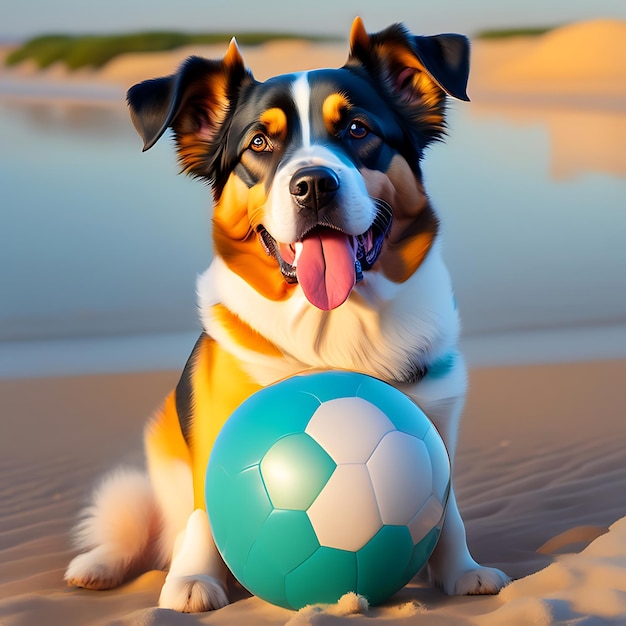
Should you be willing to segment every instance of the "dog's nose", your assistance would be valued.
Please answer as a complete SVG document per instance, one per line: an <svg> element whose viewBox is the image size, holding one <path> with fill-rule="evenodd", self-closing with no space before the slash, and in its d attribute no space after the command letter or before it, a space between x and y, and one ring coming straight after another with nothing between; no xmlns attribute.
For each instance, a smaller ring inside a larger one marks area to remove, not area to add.
<svg viewBox="0 0 626 626"><path fill-rule="evenodd" d="M295 173L290 181L289 190L297 203L302 207L317 211L321 209L328 204L334 197L341 184L337 175L332 169L322 166L310 166L302 168Z"/></svg>

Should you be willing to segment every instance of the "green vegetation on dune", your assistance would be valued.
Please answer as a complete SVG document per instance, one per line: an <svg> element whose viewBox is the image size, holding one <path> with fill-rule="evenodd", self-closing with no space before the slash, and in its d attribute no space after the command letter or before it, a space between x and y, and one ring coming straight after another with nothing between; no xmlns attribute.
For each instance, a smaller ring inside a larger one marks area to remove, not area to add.
<svg viewBox="0 0 626 626"><path fill-rule="evenodd" d="M34 61L39 68L45 68L56 62L62 62L71 70L87 66L99 68L118 55L131 52L149 52L166 51L189 45L206 45L220 43L228 43L232 35L223 33L215 33L193 34L163 31L116 35L86 35L78 36L59 34L54 34L39 36L29 40L6 57L6 65L15 65L29 59ZM330 41L334 38L319 36L306 36L290 33L279 33L251 32L236 35L239 45L257 45L270 40L301 38L316 41Z"/></svg>
<svg viewBox="0 0 626 626"><path fill-rule="evenodd" d="M537 36L542 35L554 29L554 27L531 27L509 28L495 29L485 30L477 33L475 37L479 39L500 39L524 36Z"/></svg>
<svg viewBox="0 0 626 626"><path fill-rule="evenodd" d="M44 69L57 62L65 64L69 69L74 70L83 67L101 67L117 56L125 53L169 51L180 47L194 45L227 44L233 34L221 33L187 33L172 31L155 31L128 34L106 35L83 35L49 34L30 39L7 56L5 61L7 65L15 65L27 60L33 60L39 68ZM251 32L236 34L239 45L258 45L271 40L300 38L312 41L333 41L338 39L326 36L312 36L293 33ZM476 34L477 39L500 39L521 36L536 36L550 31L553 27L529 27L519 28L485 30Z"/></svg>

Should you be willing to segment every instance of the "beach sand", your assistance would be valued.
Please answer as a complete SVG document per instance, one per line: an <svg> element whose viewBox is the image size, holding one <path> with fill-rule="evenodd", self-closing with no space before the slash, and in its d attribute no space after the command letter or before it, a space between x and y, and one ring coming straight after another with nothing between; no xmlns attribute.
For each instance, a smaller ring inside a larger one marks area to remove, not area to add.
<svg viewBox="0 0 626 626"><path fill-rule="evenodd" d="M114 591L96 592L67 588L63 580L64 569L73 554L68 533L93 486L104 473L119 464L142 465L141 432L145 420L177 380L178 372L162 372L0 380L2 407L0 442L0 618L1 626L50 624L77 625L272 625L411 624L439 625L626 624L626 401L623 391L626 374L626 360L473 367L457 457L456 488L471 550L479 561L500 567L517 580L495 597L447 597L417 579L383 605L365 610L349 600L329 607L310 607L297 612L276 608L236 588L231 605L215 613L185 615L155 608L165 572L149 572ZM476 43L470 95L483 114L514 115L521 105L573 113L615 112L623 121L626 87L622 72L626 38L625 23L596 21L538 38ZM134 55L114 61L100 72L69 76L58 67L40 76L26 66L2 73L12 80L113 84L124 88L135 81L171 72L190 50L160 55ZM280 71L323 65L340 65L345 59L345 46L314 47L300 42L283 42L243 52L259 79ZM572 62L581 46L611 38L593 69ZM621 174L624 150L613 150L612 135L606 149L592 145ZM219 56L223 48L199 52Z"/></svg>
<svg viewBox="0 0 626 626"><path fill-rule="evenodd" d="M413 614L416 624L559 624L583 615L602 617L605 623L623 624L626 617L626 520L619 521L626 513L626 466L623 382L626 378L626 361L611 361L473 369L470 375L470 390L457 455L456 480L459 503L466 522L470 547L478 561L501 567L517 580L497 597L447 597L417 579L382 606L348 618L335 615L338 607L309 609L296 613L276 608L237 589L234 603L216 613L190 616L155 608L165 573L151 571L115 591L97 592L66 588L62 575L72 553L67 533L90 490L102 474L119 464L141 465L141 432L144 420L178 378L174 372L104 375L0 381L3 415L0 492L2 501L0 625L67 624L218 624L284 624L293 619L300 624L401 624Z"/></svg>

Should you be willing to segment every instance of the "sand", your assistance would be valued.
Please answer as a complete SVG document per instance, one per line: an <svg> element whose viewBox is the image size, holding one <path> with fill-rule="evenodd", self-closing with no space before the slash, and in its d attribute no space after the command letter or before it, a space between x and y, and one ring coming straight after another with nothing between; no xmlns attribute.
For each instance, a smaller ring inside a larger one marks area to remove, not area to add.
<svg viewBox="0 0 626 626"><path fill-rule="evenodd" d="M514 39L506 44L502 52L495 53L499 42L481 42L481 48L475 62L484 60L492 65L488 72L474 72L476 84L495 92L523 95L529 92L552 96L556 99L563 100L584 94L591 100L606 100L610 96L623 103L624 85L626 78L626 65L624 61L626 50L626 21L598 19L592 21L572 24L554 30L541 37Z"/></svg>
<svg viewBox="0 0 626 626"><path fill-rule="evenodd" d="M516 580L496 597L448 598L417 579L382 606L366 609L354 598L346 598L338 605L310 607L296 613L275 607L238 589L231 605L215 613L183 615L155 608L164 573L151 571L115 591L97 592L66 588L62 574L72 554L68 532L95 482L104 472L120 463L138 466L142 462L141 431L145 419L177 380L177 372L149 372L0 380L1 415L0 462L0 625L80 625L241 625L437 625L626 624L626 401L623 393L626 359L471 368L470 389L457 457L456 481L459 504L466 521L470 547L478 560L502 568ZM478 115L520 115L533 111L590 115L613 112L619 125L626 105L626 81L623 74L626 40L624 22L597 21L565 28L537 39L476 43L470 93ZM113 86L121 91L134 81L172 71L189 50L163 55L137 55L116 60L99 73L87 72L70 76L57 66L42 76L26 66L0 73L9 82ZM299 42L282 42L243 52L259 78L290 69L343 63L345 46L313 46ZM623 142L612 152L612 124L603 132L609 143L589 144L622 174ZM577 62L583 49L592 64Z"/></svg>
<svg viewBox="0 0 626 626"><path fill-rule="evenodd" d="M191 616L154 608L165 573L151 571L115 591L95 592L66 588L61 576L71 555L68 532L93 483L108 469L118 464L141 464L141 431L144 419L176 380L176 372L101 375L0 381L3 415L2 423L0 625L65 624L271 624L340 624L349 618L350 624L560 624L583 615L606 619L603 623L623 624L626 619L626 519L626 465L623 381L626 377L626 361L611 361L473 369L457 461L456 479L460 507L466 520L470 548L478 560L500 567L517 580L497 597L448 598L417 579L383 606L346 618L337 616L337 607L319 607L296 613L272 606L239 590L232 605L215 613Z"/></svg>

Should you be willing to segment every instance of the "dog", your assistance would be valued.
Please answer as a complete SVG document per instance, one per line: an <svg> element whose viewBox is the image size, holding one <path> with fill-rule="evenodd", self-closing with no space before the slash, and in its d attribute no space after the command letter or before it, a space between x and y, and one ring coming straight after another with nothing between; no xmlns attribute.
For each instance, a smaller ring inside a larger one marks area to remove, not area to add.
<svg viewBox="0 0 626 626"><path fill-rule="evenodd" d="M204 475L212 445L226 419L244 400L264 386L301 372L324 368L357 371L385 380L411 397L437 426L453 463L466 384L466 369L458 349L459 321L449 274L442 259L438 220L425 191L420 166L426 147L444 136L447 97L468 101L469 41L461 35L416 36L397 23L377 33L368 33L359 17L351 26L349 58L343 67L286 74L259 83L246 67L234 38L222 60L189 57L174 75L141 82L127 92L131 117L147 151L171 128L183 172L210 182L214 200L212 223L214 260L198 281L198 301L203 330L174 390L145 428L147 472L119 471L103 481L75 532L78 549L85 551L72 559L65 576L70 585L94 589L112 589L145 569L169 569L159 600L159 606L186 612L201 612L226 606L228 572L214 544L204 504ZM478 565L468 551L464 526L452 487L443 530L427 567L431 581L448 594L495 594L510 580L501 571Z"/></svg>

